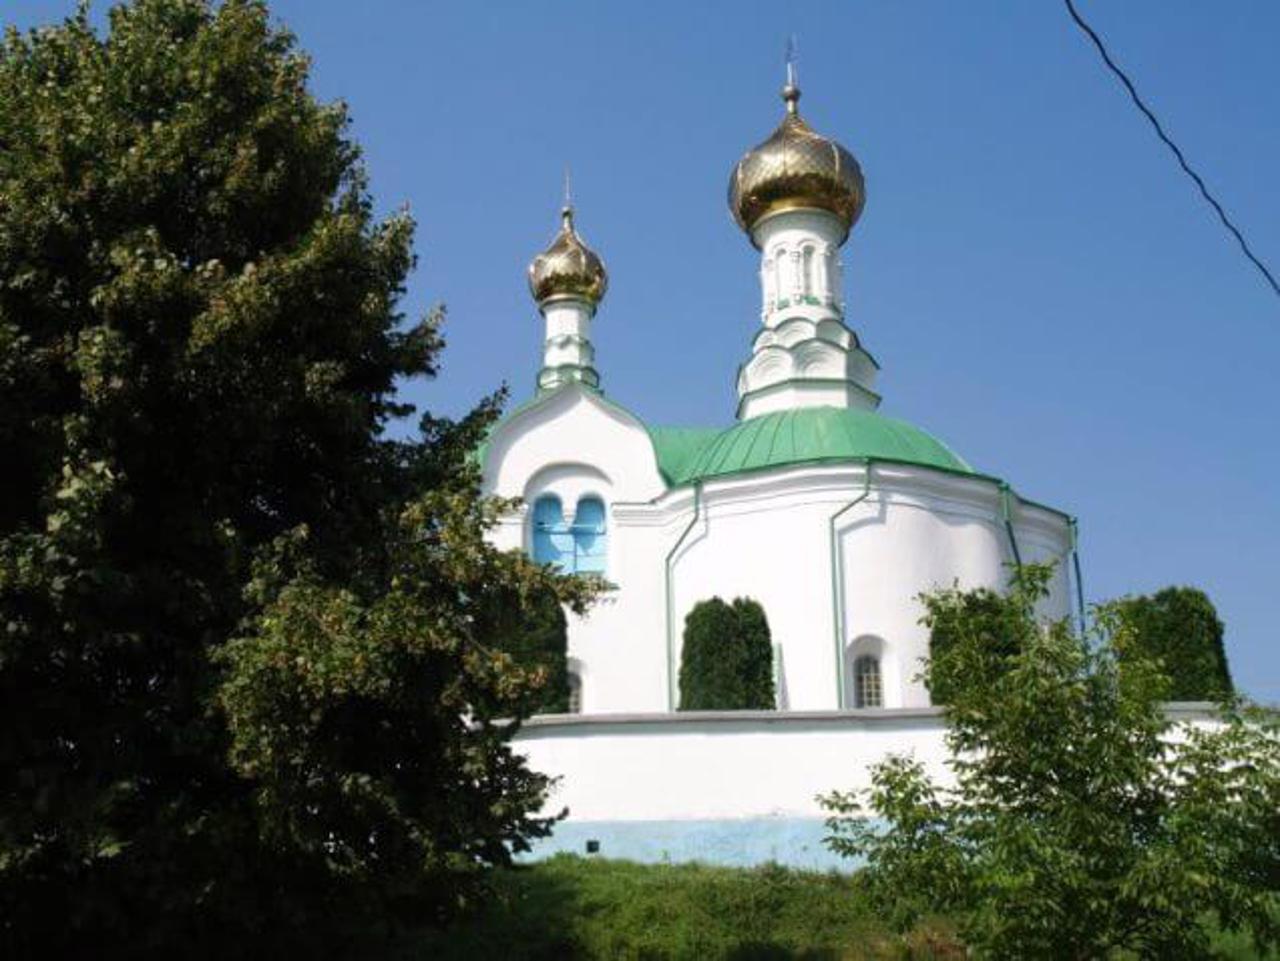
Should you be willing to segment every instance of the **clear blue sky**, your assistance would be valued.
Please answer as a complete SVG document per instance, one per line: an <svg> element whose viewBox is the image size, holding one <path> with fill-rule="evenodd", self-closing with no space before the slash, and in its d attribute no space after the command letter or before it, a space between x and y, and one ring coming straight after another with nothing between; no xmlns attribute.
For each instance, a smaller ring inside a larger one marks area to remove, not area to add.
<svg viewBox="0 0 1280 961"><path fill-rule="evenodd" d="M732 162L777 123L784 36L798 33L805 117L854 151L867 174L868 206L845 251L848 320L882 364L883 412L926 426L979 468L1008 478L1021 493L1079 515L1087 593L1092 600L1188 582L1206 589L1225 620L1233 675L1254 696L1280 701L1276 600L1280 593L1280 430L1280 303L1240 254L1055 0L1032 3L461 3L276 1L274 10L313 55L316 94L349 101L381 210L408 204L419 220L419 267L409 286L411 313L443 300L451 311L442 377L405 386L405 396L438 412L457 413L505 380L522 399L538 366L541 323L525 289L524 266L554 232L563 166L571 163L581 231L607 261L612 286L595 325L599 365L607 393L654 424L726 424L733 418L733 377L757 322L756 255L731 221L723 198ZM1261 254L1280 270L1280 58L1280 4L1263 0L1225 4L1080 0L1080 5ZM71 0L7 0L0 18L24 27L64 16Z"/></svg>

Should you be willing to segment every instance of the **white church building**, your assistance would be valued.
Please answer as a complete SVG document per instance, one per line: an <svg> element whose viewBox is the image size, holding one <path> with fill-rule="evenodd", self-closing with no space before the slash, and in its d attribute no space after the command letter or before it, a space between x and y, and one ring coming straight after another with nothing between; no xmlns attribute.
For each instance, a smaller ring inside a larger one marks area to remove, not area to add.
<svg viewBox="0 0 1280 961"><path fill-rule="evenodd" d="M576 232L573 209L566 204L560 231L529 267L530 290L546 325L536 394L497 423L479 453L486 493L520 499L523 506L503 521L493 538L571 572L601 573L615 588L584 617L571 619L568 638L575 715L533 719L519 741L538 768L562 777L552 809L568 804L571 817L556 834L570 848L589 835L607 856L699 856L738 862L777 856L778 828L818 816L813 793L857 784L860 769L889 750L911 749L941 763L941 723L917 674L930 642L918 595L942 586L1003 588L1012 562L1053 561L1058 567L1046 614L1069 614L1076 526L1069 514L1022 497L1003 478L979 471L925 430L880 412L879 365L844 316L841 251L865 204L860 165L842 145L813 131L798 111L800 92L791 78L782 92L786 110L777 128L733 167L728 190L731 213L759 255L760 324L735 373L738 403L721 427L694 428L651 425L606 396L608 358L595 358L591 326L607 312L605 266ZM677 713L683 620L695 603L714 597L751 597L765 609L774 644L777 712ZM665 847L653 848L652 836L674 821L688 825ZM627 822L643 822L644 851L625 841ZM774 841L746 850L763 836L759 819L772 819Z"/></svg>

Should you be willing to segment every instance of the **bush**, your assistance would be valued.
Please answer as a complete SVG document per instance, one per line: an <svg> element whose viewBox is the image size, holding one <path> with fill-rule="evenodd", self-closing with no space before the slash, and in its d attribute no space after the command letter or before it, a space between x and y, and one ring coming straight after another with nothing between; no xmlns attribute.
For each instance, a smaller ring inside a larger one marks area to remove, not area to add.
<svg viewBox="0 0 1280 961"><path fill-rule="evenodd" d="M760 604L748 598L737 598L729 605L717 596L695 605L686 618L680 676L680 710L731 710L772 709L775 705L771 637L766 617Z"/></svg>
<svg viewBox="0 0 1280 961"><path fill-rule="evenodd" d="M600 961L626 958L668 961L815 961L819 959L948 961L965 957L945 920L929 919L902 938L894 937L873 912L856 877L796 870L770 865L748 869L697 864L643 864L559 855L545 862L494 873L494 894L477 904L475 912L447 930L421 930L403 941L395 958L446 961L501 958L505 961ZM370 945L369 957L374 955L383 945Z"/></svg>
<svg viewBox="0 0 1280 961"><path fill-rule="evenodd" d="M1125 598L1113 603L1122 610L1133 635L1130 652L1158 662L1170 680L1168 699L1177 701L1218 700L1232 693L1233 688L1223 644L1223 626L1210 599L1200 590L1189 587L1168 587L1153 595ZM946 704L952 698L946 656L960 627L983 638L992 658L992 668L998 670L1023 648L1025 624L1001 593L982 588L955 595L955 605L930 612L932 626L930 650L934 665L927 680L933 704Z"/></svg>
<svg viewBox="0 0 1280 961"><path fill-rule="evenodd" d="M1213 929L1249 935L1262 949L1280 944L1280 816L1280 720L1274 713L1227 702L1212 726L1173 725L1162 708L1170 687L1158 664L1144 654L1129 603L1096 607L1092 636L1080 637L1066 620L1043 623L1035 612L1047 592L1051 568L1029 564L1015 573L1001 618L1010 633L993 644L990 602L954 589L924 596L927 625L949 624L950 642L926 667L926 677L943 679L949 695L945 715L953 784L938 783L918 758L893 754L872 767L870 789L824 797L833 850L866 859L865 879L872 902L904 929L933 913L953 919L975 956L1002 958L1209 958Z"/></svg>
<svg viewBox="0 0 1280 961"><path fill-rule="evenodd" d="M1170 682L1169 698L1176 701L1217 700L1231 693L1233 689L1223 643L1224 628L1212 603L1204 592L1192 587L1167 587L1153 595L1125 598L1117 602L1135 629L1135 651L1160 663Z"/></svg>

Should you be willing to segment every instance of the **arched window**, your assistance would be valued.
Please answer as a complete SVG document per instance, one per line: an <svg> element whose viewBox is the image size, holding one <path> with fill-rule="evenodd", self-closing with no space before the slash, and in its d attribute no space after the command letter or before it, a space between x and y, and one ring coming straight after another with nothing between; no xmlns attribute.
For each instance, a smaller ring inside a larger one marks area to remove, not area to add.
<svg viewBox="0 0 1280 961"><path fill-rule="evenodd" d="M554 495L542 495L534 504L532 523L532 554L535 562L552 564L566 571L571 570L573 555L573 537L565 523L560 499Z"/></svg>
<svg viewBox="0 0 1280 961"><path fill-rule="evenodd" d="M568 713L578 714L582 712L582 682L581 675L575 671L570 671L568 675Z"/></svg>
<svg viewBox="0 0 1280 961"><path fill-rule="evenodd" d="M540 497L534 503L532 522L532 553L534 561L556 565L564 573L602 573L606 570L607 538L605 505L599 497L588 495L579 500L571 524L565 521L562 504L559 498L551 493Z"/></svg>
<svg viewBox="0 0 1280 961"><path fill-rule="evenodd" d="M601 573L605 572L606 552L606 519L604 503L596 496L587 496L579 500L572 527L574 550L574 571L581 573Z"/></svg>
<svg viewBox="0 0 1280 961"><path fill-rule="evenodd" d="M879 659L873 655L861 655L854 661L854 706L858 708L878 708L883 706L883 692Z"/></svg>
<svg viewBox="0 0 1280 961"><path fill-rule="evenodd" d="M804 292L805 296L815 296L817 289L817 283L814 250L813 246L805 246L803 250L803 264Z"/></svg>

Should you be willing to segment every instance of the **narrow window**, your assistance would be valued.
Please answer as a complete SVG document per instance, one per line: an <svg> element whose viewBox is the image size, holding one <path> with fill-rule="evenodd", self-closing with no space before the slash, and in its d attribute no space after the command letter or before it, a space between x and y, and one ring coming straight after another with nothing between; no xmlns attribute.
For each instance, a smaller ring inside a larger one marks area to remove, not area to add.
<svg viewBox="0 0 1280 961"><path fill-rule="evenodd" d="M803 251L803 262L804 294L809 297L816 296L817 282L814 254L815 252L813 246L806 246Z"/></svg>
<svg viewBox="0 0 1280 961"><path fill-rule="evenodd" d="M605 508L603 502L596 496L587 496L578 501L572 528L574 561L573 570L580 573L594 573L603 574L606 568L606 555L607 541Z"/></svg>
<svg viewBox="0 0 1280 961"><path fill-rule="evenodd" d="M871 655L863 655L856 659L854 665L854 682L855 708L878 708L883 706L882 686L879 659Z"/></svg>
<svg viewBox="0 0 1280 961"><path fill-rule="evenodd" d="M535 501L532 524L533 557L536 562L552 564L567 572L572 572L574 539L564 520L561 502L555 495L544 495Z"/></svg>

